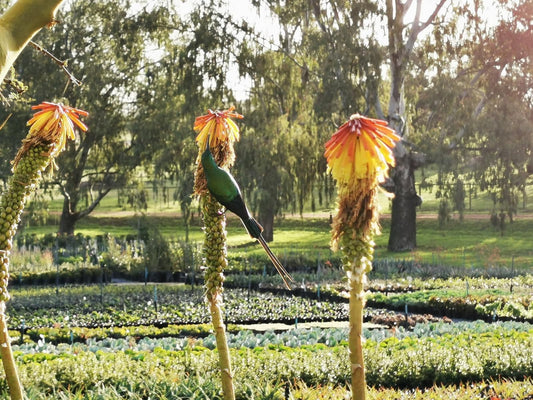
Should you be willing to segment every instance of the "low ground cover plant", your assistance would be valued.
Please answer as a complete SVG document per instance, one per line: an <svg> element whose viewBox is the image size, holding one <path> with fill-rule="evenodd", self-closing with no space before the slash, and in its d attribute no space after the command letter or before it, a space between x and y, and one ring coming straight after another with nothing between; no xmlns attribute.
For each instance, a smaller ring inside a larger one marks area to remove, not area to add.
<svg viewBox="0 0 533 400"><path fill-rule="evenodd" d="M495 320L499 318L533 321L533 297L529 294L518 292L513 293L499 289L481 289L466 291L462 289L435 289L388 295L381 293L374 293L368 296L368 305L376 307L384 307L397 310L403 310L406 306L413 312L425 312L459 318L475 319L480 318Z"/></svg>
<svg viewBox="0 0 533 400"><path fill-rule="evenodd" d="M10 303L10 329L18 329L24 320L25 327L55 326L81 326L94 327L101 326L191 324L205 323L209 322L209 315L203 299L203 289L199 287L192 288L183 286L148 286L138 285L100 286L96 285L88 287L73 287L62 289L57 294L54 288L21 289ZM262 293L240 289L228 289L225 293L225 314L228 323L265 322L282 322L332 320L346 319L346 304L287 295L279 296L268 292Z"/></svg>
<svg viewBox="0 0 533 400"><path fill-rule="evenodd" d="M105 328L88 329L84 328L70 328L61 329L53 328L33 330L25 336L25 340L15 348L23 353L44 352L52 354L59 354L65 350L69 351L74 346L81 351L108 351L125 350L152 351L159 347L168 350L181 350L189 347L193 349L215 349L215 337L209 323L200 325L170 326L165 328L145 327ZM424 339L431 338L435 341L447 340L451 337L461 337L465 335L505 336L512 332L533 334L533 325L528 323L510 322L487 323L483 321L448 323L442 322L417 324L412 328L406 329L401 326L395 329L379 328L363 329L364 340L380 343L392 338L399 340L410 339ZM228 329L228 345L233 348L250 348L278 346L296 348L304 346L323 345L330 347L346 345L348 327L330 328L296 328L280 331L255 332L238 326L230 325Z"/></svg>
<svg viewBox="0 0 533 400"><path fill-rule="evenodd" d="M136 397L148 393L169 393L170 398L196 398L219 398L213 340L206 317L201 288L188 285L135 285L60 286L56 287L16 288L10 306L12 336L20 344L20 328L23 318L26 328L22 345L15 350L29 398L107 398ZM491 323L475 321L455 323L418 323L410 328L398 327L363 332L367 340L364 347L369 385L393 389L370 390L369 398L384 399L388 396L409 396L424 399L424 391L415 387L429 387L504 378L517 381L507 393L523 393L521 382L533 373L533 331L530 324L510 321ZM331 393L345 393L348 380L346 329L316 329L258 334L230 325L228 339L235 365L243 366L236 369L236 395L238 399L284 398L288 390L292 397L305 394L309 398L323 398L324 387L332 386ZM345 309L341 292L337 293L339 301L318 301L315 289L309 298L243 289L226 289L227 317L250 321L250 314L256 320L271 321L275 312L291 323L307 313L327 320ZM422 291L391 293L382 296L402 308L402 301L410 298L429 303L432 297L465 299L461 280L450 280L450 288L433 288L432 296ZM473 280L469 290L488 296L509 296L506 280L482 280ZM156 376L170 376L169 380L157 379L148 386L139 379L155 365L160 369ZM473 386L458 387L448 386L457 399L465 399L474 392ZM529 283L525 279L511 297L524 297L521 287ZM188 323L184 325L171 325L170 314ZM76 326L83 321L92 321L94 328ZM145 326L118 326L133 322L150 324ZM167 371L170 365L180 365L180 371ZM95 383L87 384L87 374L92 374ZM434 285L439 287L444 284L437 280ZM249 376L258 378L250 383ZM43 377L33 381L39 373Z"/></svg>
<svg viewBox="0 0 533 400"><path fill-rule="evenodd" d="M533 330L527 324L493 325L478 322L453 327L443 324L429 324L412 336L368 339L364 345L369 385L379 387L414 388L430 387L434 385L457 385L461 383L503 378L519 380L527 379L533 372ZM15 347L15 354L21 367L21 378L36 390L49 396L58 390L86 393L97 391L101 386L119 388L126 382L139 386L149 372L154 384L183 384L191 378L209 382L216 378L217 358L214 352L203 346L204 342L191 340L182 350L177 344L183 339L152 339L141 344L127 340L108 341L104 347L91 340L86 344L62 344L56 347L42 343L36 347ZM288 347L289 335L284 339L286 344L267 344L268 340L256 343L266 345L247 348L242 344L252 338L247 334L241 334L241 343L236 343L230 354L235 361L236 389L243 400L250 389L257 395L260 387L293 385L297 382L308 387L328 386L343 387L349 380L347 365L347 344L342 342L300 344L295 342L296 347ZM301 342L309 341L316 331L301 332Z"/></svg>

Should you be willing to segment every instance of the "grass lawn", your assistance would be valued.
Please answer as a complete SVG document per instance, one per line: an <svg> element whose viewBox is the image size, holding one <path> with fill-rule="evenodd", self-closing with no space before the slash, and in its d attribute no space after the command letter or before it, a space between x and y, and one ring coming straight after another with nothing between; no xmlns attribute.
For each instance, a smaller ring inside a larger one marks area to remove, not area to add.
<svg viewBox="0 0 533 400"><path fill-rule="evenodd" d="M404 259L427 263L461 266L510 266L531 269L533 265L533 249L531 245L531 235L533 231L533 205L522 201L515 222L511 224L507 223L503 235L491 225L489 217L493 202L487 193L476 193L467 188L465 221L461 223L455 217L443 229L438 226L437 215L440 199L435 197L435 190L425 189L419 193L423 199L423 205L418 209L417 234L417 248L412 252L393 253L386 250L390 228L390 200L383 194L378 197L382 214L382 234L376 238L376 258ZM274 241L270 246L280 256L298 252L303 252L323 260L328 258L331 251L329 247L330 233L329 218L334 206L324 204L321 209L313 213L307 212L302 219L299 215L288 214L283 218L278 218L275 223ZM136 235L139 219L133 212L121 206L117 192L112 191L89 217L79 222L76 233L92 236L108 233L114 236ZM150 185L148 189L148 208L146 212L148 224L156 227L165 237L185 241L186 234L178 203L172 201L174 188L169 186L154 193ZM236 217L229 214L227 228L229 249L233 254L250 256L263 254L262 248L251 240ZM50 225L26 227L23 233L42 235L56 233L59 222L59 215L62 205L60 196L56 195L48 202L51 213ZM201 218L196 214L188 235L190 241L202 243L203 239ZM533 185L529 185L526 194L533 197Z"/></svg>
<svg viewBox="0 0 533 400"><path fill-rule="evenodd" d="M382 234L376 238L376 258L383 258L416 260L420 262L462 266L511 266L529 269L533 266L533 249L531 245L531 235L533 231L533 218L516 219L513 224L507 224L503 234L491 225L488 216L467 217L462 223L457 220L450 221L446 227L440 228L436 219L420 213L417 225L417 247L415 251L400 253L392 253L387 250L390 222L386 214L382 220ZM314 255L323 260L328 258L331 253L329 246L330 234L329 215L326 211L301 218L297 216L289 216L277 219L275 224L274 241L270 246L279 256L302 252ZM139 218L130 213L104 212L100 211L79 222L77 232L84 235L94 236L108 233L114 236L136 235ZM262 254L262 248L251 240L237 218L230 214L227 226L229 251L237 255L246 255L250 256ZM184 241L186 233L183 221L174 208L173 212L156 212L148 214L148 224L157 228L165 237ZM202 243L203 237L200 217L196 216L189 232L189 240ZM42 235L56 232L57 224L37 227L26 227L23 233Z"/></svg>

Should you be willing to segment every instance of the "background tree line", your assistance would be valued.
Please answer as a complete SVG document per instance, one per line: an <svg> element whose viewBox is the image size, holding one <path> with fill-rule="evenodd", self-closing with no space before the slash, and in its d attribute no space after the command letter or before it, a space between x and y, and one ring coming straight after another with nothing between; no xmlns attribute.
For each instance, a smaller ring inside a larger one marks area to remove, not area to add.
<svg viewBox="0 0 533 400"><path fill-rule="evenodd" d="M497 1L440 0L426 9L420 0L347 1L337 0L250 0L256 11L270 9L269 23L279 27L277 39L265 38L260 28L232 15L220 0L194 6L185 14L181 2L151 5L123 0L71 0L62 6L57 27L40 33L35 40L59 58L68 59L68 69L84 83L79 87L71 83L54 62L28 47L15 65L15 76L28 86L23 98L32 102L61 99L90 113L87 123L90 129L58 159L61 167L50 184L60 188L65 201L58 232L74 234L77 221L89 214L112 189L128 188L144 179L170 179L179 187L178 198L186 222L191 214L191 194L196 148L192 126L195 117L209 108L224 108L232 104L246 117L240 123L243 137L236 147L238 156L234 172L254 213L265 227L267 239L272 239L275 216L288 208L302 213L307 202L317 207L334 194L323 156L323 143L353 112L386 119L404 138L396 150L397 167L384 187L394 193L389 249L408 250L416 246L416 208L420 201L414 185L414 170L426 164L438 171L437 188L443 214L451 207L464 211L464 184L473 184L492 193L495 219L512 219L533 169L532 61L532 2L527 0ZM11 88L4 82L5 105L0 112L1 121L12 115L0 133L2 139L0 173L5 181L12 159L26 131L24 125L30 114L24 101L8 101ZM239 89L230 77L236 72L250 84L248 95L235 98ZM498 14L499 21L486 18Z"/></svg>

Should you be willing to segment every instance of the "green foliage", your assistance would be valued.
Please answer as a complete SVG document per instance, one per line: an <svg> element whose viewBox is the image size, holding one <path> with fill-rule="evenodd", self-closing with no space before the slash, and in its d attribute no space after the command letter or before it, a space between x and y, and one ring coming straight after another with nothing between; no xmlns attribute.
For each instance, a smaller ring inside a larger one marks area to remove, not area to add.
<svg viewBox="0 0 533 400"><path fill-rule="evenodd" d="M425 291L439 289L447 289L441 292L450 295L459 296L462 294L466 296L466 288L469 287L469 293L480 294L485 294L489 293L498 294L510 294L514 291L521 295L530 293L533 287L533 275L521 275L510 278L482 277L472 277L466 278L462 277L436 278L435 277L428 279L424 277L395 277L388 279L383 279L375 278L369 281L369 290L372 291L386 293L397 293L404 292Z"/></svg>
<svg viewBox="0 0 533 400"><path fill-rule="evenodd" d="M121 400L125 398L133 400L142 400L148 392L154 399L197 400L220 400L221 398L217 391L215 381L194 377L175 383L161 382L153 383L149 381L134 383L124 381L117 387L100 386L91 390L71 392L66 388L47 396L37 389L31 387L27 394L30 400L36 399L43 400L51 399L68 400ZM448 386L437 386L427 389L416 389L400 390L372 387L368 389L369 398L373 400L384 400L405 398L420 400L432 400L445 398L449 396L456 400L470 400L477 397L482 398L489 396L504 399L512 398L521 399L526 399L530 392L530 388L533 383L530 378L523 380L488 380L482 382ZM332 384L316 386L308 386L301 382L296 382L289 386L291 397L308 400L338 400L349 397L349 392L345 386ZM264 397L247 387L243 392L239 400L267 400L273 397ZM280 397L284 390L278 387L277 392ZM276 390L269 383L265 389ZM247 383L251 388L255 386L251 383ZM263 389L257 388L259 392Z"/></svg>
<svg viewBox="0 0 533 400"><path fill-rule="evenodd" d="M472 319L480 318L493 319L505 317L520 320L532 320L533 316L530 311L531 297L520 293L510 294L498 289L472 290L467 294L465 289L437 289L398 294L393 294L389 296L379 293L368 295L368 305L375 307L386 307L401 311L407 305L411 312L418 312Z"/></svg>
<svg viewBox="0 0 533 400"><path fill-rule="evenodd" d="M426 387L435 384L455 384L468 381L477 382L497 377L517 379L530 375L533 356L531 330L519 332L498 327L480 334L470 330L437 336L390 338L377 342L370 339L364 345L368 382L371 386ZM21 366L21 374L26 385L51 394L51 385L59 390L69 387L73 391L87 392L96 389L100 383L118 388L126 378L133 388L149 371L152 383L163 382L184 382L185 377L201 375L203 380L209 381L217 375L217 354L201 347L190 347L177 351L171 342L161 347L154 343L152 350L129 349L127 342L123 341L118 347L106 350L75 345L70 348L63 346L58 354L28 353L16 352ZM272 345L250 349L241 348L231 350L235 368L235 380L242 399L244 393L257 393L274 382L295 382L309 386L333 384L337 386L346 384L349 378L347 373L348 349L346 345L327 347L323 343L293 348L282 345ZM249 384L252 376L254 385Z"/></svg>
<svg viewBox="0 0 533 400"><path fill-rule="evenodd" d="M438 220L440 229L441 228L445 226L450 220L451 218L451 212L449 204L450 203L446 200L441 200L439 204L438 215Z"/></svg>
<svg viewBox="0 0 533 400"><path fill-rule="evenodd" d="M45 327L25 329L23 338L25 343L35 343L39 346L39 342L56 345L60 343L69 344L91 341L102 341L108 339L128 339L126 342L131 348L132 338L134 343L140 339L157 338L171 338L178 337L182 338L189 337L200 338L205 337L212 333L212 326L209 324L199 324L197 325L170 325L163 327L158 327L150 325L146 326L137 326L101 328L95 328L68 326ZM231 324L227 328L227 332L236 332L240 329L236 326ZM13 339L22 334L18 331L13 331L9 333Z"/></svg>
<svg viewBox="0 0 533 400"><path fill-rule="evenodd" d="M216 349L216 339L211 325L203 324L201 325L172 325L162 328L151 326L144 326L101 328L39 328L26 331L23 344L19 344L14 348L24 353L42 352L52 354L59 354L70 351L70 346L75 345L77 351L107 352L131 350L140 351L153 351L158 347L166 350L201 349ZM227 338L229 347L237 349L244 348L254 349L259 348L320 348L346 346L348 338L348 328L295 328L284 331L268 331L260 333L229 325ZM511 322L487 323L479 320L471 322L447 323L443 322L431 323L420 323L409 329L400 326L393 330L385 328L363 329L364 340L371 340L377 343L388 342L390 338L402 339L424 339L447 340L452 337L468 334L473 335L496 336L506 335L510 331L528 334L533 331L533 326L527 323ZM13 331L13 338L19 334Z"/></svg>
<svg viewBox="0 0 533 400"><path fill-rule="evenodd" d="M203 300L203 289L199 287L193 288L184 285L160 286L134 284L130 285L102 285L56 288L14 289L13 299L10 303L10 328L17 329L24 319L26 327L50 327L58 324L62 326L95 327L110 326L185 324L207 323L209 319L208 307ZM225 322L230 323L247 323L271 321L292 322L297 318L301 321L332 320L345 319L347 315L345 305L328 301L319 301L315 298L304 298L292 296L282 297L269 293L260 293L238 289L229 289L224 292L224 302Z"/></svg>
<svg viewBox="0 0 533 400"><path fill-rule="evenodd" d="M109 235L107 235L106 238L107 250L103 252L98 256L95 255L93 262L101 263L105 266L116 272L126 272L139 266L141 262L141 255L138 253L134 243L128 243L126 242L124 246L118 243L117 240Z"/></svg>
<svg viewBox="0 0 533 400"><path fill-rule="evenodd" d="M461 185L466 184L490 192L494 225L503 233L507 221L512 221L517 212L519 199L525 195L525 187L531 174L530 162L532 124L530 99L527 94L531 73L524 65L528 52L525 48L531 40L531 31L525 28L522 21L531 17L531 10L527 9L522 2L500 2L498 6L483 2L457 4L454 12L445 17L439 27L438 34L427 36L423 46L418 49L417 67L412 72L418 77L409 92L416 104L413 110L413 120L418 142L438 170L438 197L451 200L454 208L462 215L464 208L464 191ZM488 23L477 18L484 13L492 12L493 8L501 15L507 14L510 18L503 18L496 22Z"/></svg>
<svg viewBox="0 0 533 400"><path fill-rule="evenodd" d="M506 317L514 319L524 319L533 320L533 302L527 298L517 300L522 300L522 302L505 299L506 300L498 300L484 304L477 304L475 308L478 313L483 316L490 316L494 318L501 317Z"/></svg>
<svg viewBox="0 0 533 400"><path fill-rule="evenodd" d="M508 399L527 399L530 393L530 389L533 382L528 377L524 380L489 380L481 382L456 385L440 386L434 386L430 388L401 390L397 389L372 387L367 390L368 398L374 400L404 399L423 400L432 400L448 398L452 398L455 400L469 400L477 398ZM346 387L330 384L317 387L309 387L304 384L298 383L292 393L295 398L299 398L307 400L335 400L349 398L350 394Z"/></svg>
<svg viewBox="0 0 533 400"><path fill-rule="evenodd" d="M80 88L69 84L68 80L58 66L38 52L24 51L16 67L21 79L28 84L30 95L38 100L51 100L58 99L89 111L89 116L85 122L90 128L90 135L81 135L76 145L70 145L60 160L56 183L61 186L65 206L61 219L60 232L72 234L77 221L90 213L109 192L113 188L121 187L136 177L135 168L145 162L148 153L134 151L137 141L144 133L130 128L131 120L136 116L138 92L148 85L149 67L153 68L157 65L148 54L148 50L156 43L160 44L168 40L174 20L167 7L150 7L130 13L130 2L123 0L108 1L86 1L76 2L61 10L57 17L62 22L52 29L41 31L36 39L45 48L61 59L69 59L68 69L84 83ZM24 121L28 116L27 112L11 119L5 128L8 132L7 137L22 138Z"/></svg>
<svg viewBox="0 0 533 400"><path fill-rule="evenodd" d="M453 219L444 229L439 229L438 222L432 218L422 218L418 221L417 250L400 254L386 251L390 222L386 218L381 220L383 235L375 237L376 247L373 277L385 278L395 276L398 272L396 266L403 262L408 267L402 275L448 278L457 275L509 277L530 271L530 233L533 228L533 220L523 218L506 226L506 235L501 237L499 232L492 228L488 220L475 215L461 223ZM330 230L327 216L313 218L280 218L277 223L275 241L269 244L282 263L288 262L290 273L296 268L315 269L318 260L324 264L328 261L337 267L340 255L329 250ZM249 260L247 268L262 269L267 260L261 247L253 242L238 220L230 217L227 223L230 266L229 272L235 268L239 271L245 268L245 260ZM79 226L79 234L88 240L103 239L102 232L109 232L116 240L125 238L132 240L137 239L138 217L117 217L107 214L107 210L115 212L116 208L109 206L104 213L86 218ZM68 244L67 239L52 233L56 228L50 225L46 227L30 227L25 230L25 234L17 236L16 241L28 245L38 244L44 248L52 249L56 242L61 247ZM186 231L182 221L168 209L166 215L157 215L155 206L148 217L166 238L185 238ZM189 228L189 236L192 248L203 239L199 221L196 217ZM438 209L428 208L427 212L432 213ZM489 211L490 207L479 210L479 212ZM70 240L79 240L76 235ZM84 243L80 238L80 247Z"/></svg>
<svg viewBox="0 0 533 400"><path fill-rule="evenodd" d="M152 270L165 269L172 271L176 263L176 258L171 250L168 240L162 236L156 225L150 224L144 238L145 242L145 247L144 254L146 266Z"/></svg>

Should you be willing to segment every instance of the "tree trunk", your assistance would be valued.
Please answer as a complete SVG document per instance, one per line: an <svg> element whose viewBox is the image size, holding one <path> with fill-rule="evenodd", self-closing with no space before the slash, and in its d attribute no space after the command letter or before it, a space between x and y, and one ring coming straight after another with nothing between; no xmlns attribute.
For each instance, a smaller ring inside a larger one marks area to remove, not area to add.
<svg viewBox="0 0 533 400"><path fill-rule="evenodd" d="M264 230L262 234L265 240L269 242L273 241L273 232L275 212L273 207L269 205L265 205L261 209L259 216L259 223L263 226Z"/></svg>
<svg viewBox="0 0 533 400"><path fill-rule="evenodd" d="M423 23L420 19L422 4L422 0L401 2L390 0L386 0L386 10L388 27L390 68L391 76L391 89L388 109L390 126L405 140L408 136L404 95L404 83L408 66L418 35L431 24L447 0L440 0L435 2L434 11ZM413 158L411 153L406 150L402 143L398 143L394 150L396 166L392 174L392 178L395 188L395 197L393 201L391 225L388 247L389 251L398 251L411 250L416 247L416 207L420 204L421 200L416 193L414 177L414 170L417 166L417 162ZM410 9L415 4L415 15L412 24L406 24L404 20Z"/></svg>
<svg viewBox="0 0 533 400"><path fill-rule="evenodd" d="M412 155L404 146L400 141L395 147L394 152L396 165L391 174L392 181L394 182L394 198L392 204L391 229L389 237L388 247L389 251L402 251L411 250L416 247L416 207L421 203L416 191L414 174L415 164L412 159ZM398 82L392 85L391 96L389 107L389 124L402 137L406 137L406 129L403 117L405 114L405 108L403 96L403 80L400 76L400 72L395 72Z"/></svg>
<svg viewBox="0 0 533 400"><path fill-rule="evenodd" d="M416 192L414 173L414 168L411 162L411 158L409 153L405 153L402 157L396 158L396 166L393 172L392 177L395 189L395 196L392 202L391 228L389 238L388 247L389 251L402 251L411 250L416 247L416 208L420 203L420 199Z"/></svg>
<svg viewBox="0 0 533 400"><path fill-rule="evenodd" d="M399 142L394 149L394 153L396 165L392 172L391 176L394 183L394 197L392 205L391 228L388 245L389 251L400 251L411 250L416 247L416 213L417 197L414 178L414 167L411 161L411 155L404 146L403 142ZM395 49L391 53L390 59L391 73L391 89L388 109L389 117L389 124L402 138L406 138L408 134L405 118L404 82L405 76L405 56ZM390 24L390 40L401 44L401 28L396 25L398 21Z"/></svg>
<svg viewBox="0 0 533 400"><path fill-rule="evenodd" d="M66 200L65 198L62 213L60 218L59 227L59 235L73 235L75 230L76 223L80 218L80 214L76 212L70 212L69 202L67 198Z"/></svg>
<svg viewBox="0 0 533 400"><path fill-rule="evenodd" d="M263 226L264 230L262 234L267 243L273 241L273 236L274 220L277 210L278 186L280 181L280 177L278 173L273 171L265 171L262 181L262 196L260 196L259 201L257 215L259 223Z"/></svg>

